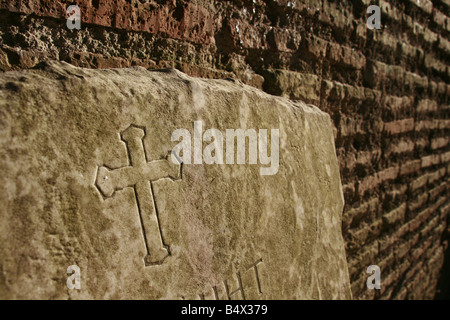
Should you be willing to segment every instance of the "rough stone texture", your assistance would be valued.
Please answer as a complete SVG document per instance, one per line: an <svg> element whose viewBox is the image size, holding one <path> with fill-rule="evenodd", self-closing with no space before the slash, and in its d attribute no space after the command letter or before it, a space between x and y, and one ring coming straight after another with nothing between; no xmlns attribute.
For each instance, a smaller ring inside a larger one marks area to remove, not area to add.
<svg viewBox="0 0 450 320"><path fill-rule="evenodd" d="M352 298L341 226L341 217L344 203L330 117L315 107L268 94L233 80L207 80L190 77L176 70L148 71L143 68L93 70L78 68L63 62L50 62L36 70L2 73L0 77L1 134L0 139L0 239L2 250L0 254L0 298L52 298L213 299L215 292L220 299L325 299ZM165 160L176 143L170 140L173 130L185 128L193 134L193 122L202 119L204 128L231 129L280 129L280 165L277 175L260 176L261 164L207 165L176 165ZM69 290L66 286L66 269L73 263L81 268L82 290ZM155 206L161 234L151 232ZM145 263L147 242L151 263ZM140 219L144 222L145 237Z"/></svg>
<svg viewBox="0 0 450 320"><path fill-rule="evenodd" d="M447 278L450 285L450 254L449 245L450 171L450 67L450 4L449 0L393 1L268 0L116 1L73 1L82 7L82 31L69 31L65 25L65 7L69 1L17 0L0 0L0 70L15 70L33 67L41 61L55 59L90 68L120 67L141 65L147 68L174 67L190 75L208 78L235 78L270 93L312 103L330 114L335 128L335 140L345 199L343 229L353 294L356 299L418 299L450 296L450 288L444 295L437 290L439 279ZM379 264L382 272L382 290L366 290L366 270L369 264ZM382 30L368 30L366 9L371 4L380 5L382 12ZM444 251L449 258L443 268Z"/></svg>

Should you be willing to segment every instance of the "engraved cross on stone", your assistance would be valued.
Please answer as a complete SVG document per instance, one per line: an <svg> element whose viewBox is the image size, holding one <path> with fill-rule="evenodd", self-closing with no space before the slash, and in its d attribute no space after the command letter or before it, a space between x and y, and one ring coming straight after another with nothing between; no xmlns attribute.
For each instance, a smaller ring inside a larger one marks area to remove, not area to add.
<svg viewBox="0 0 450 320"><path fill-rule="evenodd" d="M126 144L129 160L129 166L115 169L110 169L104 166L98 168L96 180L96 186L101 193L106 198L113 197L115 191L130 187L134 189L141 224L147 252L147 255L144 260L146 266L162 263L166 257L170 254L170 247L164 244L158 219L156 203L154 197L152 182L165 178L170 178L173 180L179 178L181 173L181 168L180 164L174 164L168 160L147 161L143 141L145 134L145 129L137 126L132 125L121 133L121 138Z"/></svg>

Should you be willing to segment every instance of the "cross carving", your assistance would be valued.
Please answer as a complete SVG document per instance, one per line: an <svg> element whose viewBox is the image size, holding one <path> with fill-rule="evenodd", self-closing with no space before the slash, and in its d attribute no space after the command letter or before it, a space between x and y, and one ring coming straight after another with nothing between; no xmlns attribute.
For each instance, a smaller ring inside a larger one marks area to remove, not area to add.
<svg viewBox="0 0 450 320"><path fill-rule="evenodd" d="M169 178L173 180L181 178L181 165L173 163L167 159L152 161L147 160L143 142L145 135L145 129L131 124L127 129L121 132L121 140L125 142L129 160L129 166L113 169L103 166L98 168L95 185L105 198L109 198L113 197L116 191L129 187L134 189L147 254L144 260L146 266L157 264L161 264L170 254L170 250L169 246L164 244L158 218L156 204L153 191L153 182L165 178Z"/></svg>

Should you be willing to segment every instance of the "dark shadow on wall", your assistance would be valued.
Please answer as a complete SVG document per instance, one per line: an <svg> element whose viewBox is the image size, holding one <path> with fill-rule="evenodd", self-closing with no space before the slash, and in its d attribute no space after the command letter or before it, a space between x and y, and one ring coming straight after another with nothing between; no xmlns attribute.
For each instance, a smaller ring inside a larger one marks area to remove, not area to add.
<svg viewBox="0 0 450 320"><path fill-rule="evenodd" d="M437 300L450 300L450 246L446 249L444 264L442 268L440 278L437 287L436 294L434 299Z"/></svg>

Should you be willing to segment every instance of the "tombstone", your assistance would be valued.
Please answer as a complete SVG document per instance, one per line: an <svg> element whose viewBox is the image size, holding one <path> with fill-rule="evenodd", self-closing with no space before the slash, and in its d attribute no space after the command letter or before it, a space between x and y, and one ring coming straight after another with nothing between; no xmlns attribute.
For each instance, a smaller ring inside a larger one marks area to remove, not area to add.
<svg viewBox="0 0 450 320"><path fill-rule="evenodd" d="M176 70L149 71L143 68L96 70L78 68L62 62L50 62L34 70L0 74L0 243L0 298L88 299L349 299L351 295L345 251L341 230L341 217L344 203L330 117L313 106L270 95L234 80L209 80L192 78ZM73 276L77 283L69 285Z"/></svg>

